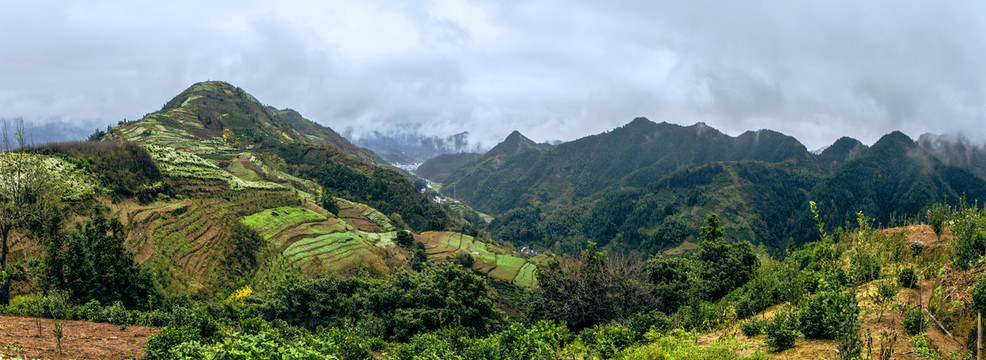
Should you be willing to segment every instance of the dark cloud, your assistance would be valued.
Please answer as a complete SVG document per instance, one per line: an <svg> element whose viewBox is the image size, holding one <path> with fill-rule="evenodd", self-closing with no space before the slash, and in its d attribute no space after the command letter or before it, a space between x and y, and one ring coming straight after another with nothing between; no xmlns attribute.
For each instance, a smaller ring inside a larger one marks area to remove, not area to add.
<svg viewBox="0 0 986 360"><path fill-rule="evenodd" d="M919 1L732 2L710 1L431 1L323 2L250 0L210 2L173 1L154 4L90 1L79 3L40 1L6 3L0 23L0 43L0 117L23 117L29 121L102 119L106 123L150 113L194 81L227 80L275 107L293 107L309 118L355 136L370 131L392 132L413 130L442 136L469 130L477 140L493 143L516 128L536 140L570 139L611 129L637 116L684 124L702 121L734 135L749 129L771 128L796 136L812 148L824 146L845 134L869 143L897 128L915 137L923 132L962 133L976 141L986 140L979 130L986 119L986 6L980 1L923 2Z"/></svg>

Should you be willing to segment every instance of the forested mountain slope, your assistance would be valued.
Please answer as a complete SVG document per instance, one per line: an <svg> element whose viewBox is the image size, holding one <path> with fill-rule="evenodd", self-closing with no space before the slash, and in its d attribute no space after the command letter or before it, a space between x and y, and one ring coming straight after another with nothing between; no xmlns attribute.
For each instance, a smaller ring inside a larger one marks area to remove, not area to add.
<svg viewBox="0 0 986 360"><path fill-rule="evenodd" d="M448 179L442 191L455 188L456 196L471 206L497 216L488 228L493 236L521 244L567 252L577 251L588 240L619 249L652 253L689 243L696 237L694 231L707 213L725 214L724 226L733 238L783 249L790 241L800 243L812 239L811 222L804 214L809 200L817 200L832 227L851 220L860 209L885 225L895 218L921 216L921 211L937 201L955 201L964 193L969 201L986 198L984 181L961 168L945 165L901 133L890 133L871 148L845 136L817 155L809 153L797 139L769 130L750 131L733 138L701 123L686 127L638 118L623 127L542 150L508 156L498 155L494 164L477 161L463 167Z"/></svg>

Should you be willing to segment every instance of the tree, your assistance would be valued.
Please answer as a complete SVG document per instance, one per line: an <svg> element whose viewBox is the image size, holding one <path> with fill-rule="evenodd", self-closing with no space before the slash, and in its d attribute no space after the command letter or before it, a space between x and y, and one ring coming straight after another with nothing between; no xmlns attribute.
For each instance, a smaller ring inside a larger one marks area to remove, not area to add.
<svg viewBox="0 0 986 360"><path fill-rule="evenodd" d="M590 242L588 248L577 258L554 258L538 268L537 277L538 288L535 289L532 297L530 318L563 321L569 324L576 330L618 319L625 319L637 312L654 308L653 286L646 281L640 261L629 259L611 259L602 253L597 251L594 243Z"/></svg>
<svg viewBox="0 0 986 360"><path fill-rule="evenodd" d="M11 231L18 228L26 230L29 225L43 222L41 218L51 209L54 200L53 191L54 187L50 186L48 171L36 156L20 151L15 151L9 133L8 122L3 122L3 138L0 159L0 305L9 304L11 280L8 271L7 257L9 252ZM26 146L27 142L22 121L15 129L16 144L21 147Z"/></svg>
<svg viewBox="0 0 986 360"><path fill-rule="evenodd" d="M150 298L158 295L157 289L149 272L135 262L133 254L124 245L124 235L123 226L118 219L104 217L102 206L96 206L90 219L83 222L77 222L67 238L67 244L63 244L60 248L49 247L46 260L61 259L56 263L46 263L46 280L50 282L47 286L68 290L76 302L83 303L92 300L96 300L103 304L110 304L120 300L126 308L146 308Z"/></svg>
<svg viewBox="0 0 986 360"><path fill-rule="evenodd" d="M725 241L724 232L716 215L711 213L706 220L707 226L701 228L698 255L700 277L704 280L705 295L707 300L716 300L742 285L751 279L757 263L757 259L749 242L743 242L730 244Z"/></svg>
<svg viewBox="0 0 986 360"><path fill-rule="evenodd" d="M397 232L396 240L397 244L403 247L409 248L414 243L414 238L411 232L406 230L402 230Z"/></svg>

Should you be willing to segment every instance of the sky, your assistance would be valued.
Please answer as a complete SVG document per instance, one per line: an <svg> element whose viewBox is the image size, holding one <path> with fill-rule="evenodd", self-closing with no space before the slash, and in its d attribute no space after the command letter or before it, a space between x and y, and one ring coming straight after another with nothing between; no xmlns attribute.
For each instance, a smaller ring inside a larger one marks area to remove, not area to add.
<svg viewBox="0 0 986 360"><path fill-rule="evenodd" d="M895 129L914 137L926 132L959 135L982 143L986 135L986 1L875 0L871 1L657 1L418 0L320 1L100 1L0 0L0 118L24 118L27 122L114 123L151 113L196 81L224 80L242 88L264 103L280 108L294 108L307 118L357 138L374 130L382 133L411 132L443 136L468 130L474 141L490 147L515 129L537 141L569 140L610 130L640 116L685 125L703 122L733 136L748 130L771 129L796 137L810 149L823 147L846 135L870 144Z"/></svg>

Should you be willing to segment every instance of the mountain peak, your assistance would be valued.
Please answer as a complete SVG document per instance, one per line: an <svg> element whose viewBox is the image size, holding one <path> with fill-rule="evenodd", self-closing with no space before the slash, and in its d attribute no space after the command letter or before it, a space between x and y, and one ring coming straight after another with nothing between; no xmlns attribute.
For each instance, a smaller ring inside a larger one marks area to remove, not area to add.
<svg viewBox="0 0 986 360"><path fill-rule="evenodd" d="M552 145L544 144L539 144L528 138L519 132L515 130L508 135L503 141L494 147L483 156L484 158L515 155L534 150L541 150L549 147Z"/></svg>
<svg viewBox="0 0 986 360"><path fill-rule="evenodd" d="M207 143L211 146L238 149L247 149L281 144L296 143L331 144L351 155L372 163L384 163L380 158L369 152L358 148L332 130L302 117L298 112L288 109L280 110L264 105L254 97L242 89L224 81L207 81L193 84L171 100L160 110L146 115L139 121L128 123L113 129L113 136L133 141L162 145L182 149L195 148Z"/></svg>

